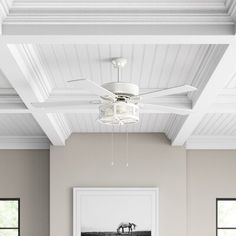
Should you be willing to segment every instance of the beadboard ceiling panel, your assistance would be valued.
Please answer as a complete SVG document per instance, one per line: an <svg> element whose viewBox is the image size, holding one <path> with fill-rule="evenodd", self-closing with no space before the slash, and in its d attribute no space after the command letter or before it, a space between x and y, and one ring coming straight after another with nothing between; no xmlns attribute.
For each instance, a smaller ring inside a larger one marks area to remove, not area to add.
<svg viewBox="0 0 236 236"><path fill-rule="evenodd" d="M207 114L201 122L197 128L194 133L194 135L198 135L217 136L236 136L236 114L227 114L219 113L217 114Z"/></svg>
<svg viewBox="0 0 236 236"><path fill-rule="evenodd" d="M117 75L116 71L112 66L110 62L111 58L123 56L128 59L128 64L122 71L122 81L127 82L131 82L139 85L141 89L159 89L188 84L193 84L196 74L199 69L203 59L212 45L47 45L44 44L40 45L24 45L27 51L33 50L39 59L42 67L52 86L58 88L64 88L70 86L66 81L82 78L87 78L101 85L108 82L117 81Z"/></svg>
<svg viewBox="0 0 236 236"><path fill-rule="evenodd" d="M97 121L98 115L96 114L67 114L66 117L73 131L73 132L77 132L81 133L88 132L94 133L101 132L113 132L111 131L118 132L164 132L166 126L168 122L170 115L166 114L140 114L140 120L137 124L124 126L114 126L112 129L112 126L102 124Z"/></svg>
<svg viewBox="0 0 236 236"><path fill-rule="evenodd" d="M34 119L31 114L0 114L0 136L45 136L44 132L42 130L38 124Z"/></svg>

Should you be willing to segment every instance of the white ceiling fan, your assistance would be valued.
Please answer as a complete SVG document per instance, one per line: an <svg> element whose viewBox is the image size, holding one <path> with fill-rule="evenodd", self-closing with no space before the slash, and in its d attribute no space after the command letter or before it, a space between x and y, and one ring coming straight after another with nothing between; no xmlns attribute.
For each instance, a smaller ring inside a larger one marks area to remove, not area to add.
<svg viewBox="0 0 236 236"><path fill-rule="evenodd" d="M93 94L98 96L98 100L82 102L80 101L69 101L63 102L55 101L51 102L33 103L32 106L36 108L45 109L67 109L68 107L79 108L83 106L97 105L99 113L99 121L106 124L124 124L137 123L139 120L139 109L145 109L149 108L154 109L160 112L171 113L182 115L186 115L190 113L191 109L182 108L173 106L168 106L156 104L151 101L151 99L170 95L191 92L196 90L197 88L187 85L156 91L140 94L138 85L133 84L120 81L120 70L126 65L127 61L125 58L116 58L112 60L113 67L117 68L118 74L118 81L104 84L101 86L87 79L81 79L68 81L68 83L73 83L78 87L90 92Z"/></svg>

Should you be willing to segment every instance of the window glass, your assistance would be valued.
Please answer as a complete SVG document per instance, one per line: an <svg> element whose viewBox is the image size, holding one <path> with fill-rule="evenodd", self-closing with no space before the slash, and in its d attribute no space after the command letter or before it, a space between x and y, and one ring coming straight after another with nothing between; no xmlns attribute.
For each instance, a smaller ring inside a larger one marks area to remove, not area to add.
<svg viewBox="0 0 236 236"><path fill-rule="evenodd" d="M18 229L0 229L0 236L18 236Z"/></svg>
<svg viewBox="0 0 236 236"><path fill-rule="evenodd" d="M236 236L236 230L231 230L227 229L225 230L219 229L218 232L218 236Z"/></svg>
<svg viewBox="0 0 236 236"><path fill-rule="evenodd" d="M236 200L234 201L229 200L227 201L219 201L218 204L218 227L236 227Z"/></svg>
<svg viewBox="0 0 236 236"><path fill-rule="evenodd" d="M14 227L18 227L18 201L16 201L0 200L0 228L7 228Z"/></svg>
<svg viewBox="0 0 236 236"><path fill-rule="evenodd" d="M19 236L20 234L19 211L20 211L19 206L19 199L0 199L0 236Z"/></svg>

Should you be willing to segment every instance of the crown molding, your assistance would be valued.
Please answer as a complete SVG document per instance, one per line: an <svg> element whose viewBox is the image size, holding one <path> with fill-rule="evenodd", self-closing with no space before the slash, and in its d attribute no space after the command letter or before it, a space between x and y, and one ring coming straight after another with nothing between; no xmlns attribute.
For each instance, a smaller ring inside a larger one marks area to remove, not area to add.
<svg viewBox="0 0 236 236"><path fill-rule="evenodd" d="M145 2L137 0L136 1L132 0L121 1L95 0L89 1L73 0L56 2L54 1L44 1L37 0L33 1L15 1L13 10L27 9L53 9L51 10L58 9L63 9L63 10L67 9L71 10L80 9L107 9L109 10L114 9L118 10L119 9L139 9L143 10L146 9L153 10L153 9L170 11L168 10L183 10L187 11L192 10L225 11L225 4L222 2L201 2L197 1L193 2L187 1L182 1L177 2L169 1L159 2L151 0L146 0Z"/></svg>
<svg viewBox="0 0 236 236"><path fill-rule="evenodd" d="M10 5L8 0L1 0L0 3L0 35L2 35L2 24L3 20L7 17L9 13Z"/></svg>
<svg viewBox="0 0 236 236"><path fill-rule="evenodd" d="M234 20L235 22L236 20L236 1L234 0L226 0L226 4L225 2L226 7L228 10L228 15L230 15Z"/></svg>
<svg viewBox="0 0 236 236"><path fill-rule="evenodd" d="M70 129L69 123L64 115L65 114L54 113L56 114L47 114L53 119L55 123L56 125L57 123L58 128L62 134L65 139L66 140L71 134L72 133L71 128Z"/></svg>
<svg viewBox="0 0 236 236"><path fill-rule="evenodd" d="M29 110L41 127L50 140L54 145L64 145L66 140L71 133L70 129L69 124L66 125L66 120L63 114L48 114L37 111L33 108L31 104L35 102L41 102L47 99L49 95L52 88L47 75L43 67L39 58L31 45L15 45L11 44L4 48L1 49L7 56L9 62L8 63L3 61L2 63L5 69L5 72L14 88L17 92ZM15 63L15 70L11 71L9 67L9 63L13 64ZM14 58L15 62L12 61L13 60L12 55ZM10 54L12 54L10 58Z"/></svg>
<svg viewBox="0 0 236 236"><path fill-rule="evenodd" d="M25 114L30 113L30 112L17 94L10 94L6 92L12 92L8 90L8 88L7 91L5 91L6 89L0 89L0 114Z"/></svg>
<svg viewBox="0 0 236 236"><path fill-rule="evenodd" d="M43 101L48 98L52 90L52 85L50 84L44 69L38 56L35 52L32 45L28 44L26 45L22 44L18 44L16 45L9 45L10 48L12 48L12 52L14 55L14 57L22 70L28 82L35 93L40 100Z"/></svg>
<svg viewBox="0 0 236 236"><path fill-rule="evenodd" d="M213 34L217 35L228 34L234 34L234 23L224 3L210 2L204 3L183 1L178 3L168 2L164 2L160 3L148 0L144 2L127 0L122 2L108 1L79 1L59 2L49 1L43 2L39 1L15 2L11 9L11 13L7 17L4 22L3 31L6 35L26 34L30 35L39 34L44 35L63 34L71 34L73 35L80 34L88 35L96 33L113 34L123 35L126 31L130 34L161 34L165 35L174 34ZM149 29L144 28L146 25L153 26Z"/></svg>
<svg viewBox="0 0 236 236"><path fill-rule="evenodd" d="M40 149L44 149L48 150L50 146L50 143L47 137L45 136L0 136L0 149Z"/></svg>
<svg viewBox="0 0 236 236"><path fill-rule="evenodd" d="M11 7L10 1L6 0L1 0L0 3L0 20L2 20L8 16L10 7Z"/></svg>
<svg viewBox="0 0 236 236"><path fill-rule="evenodd" d="M228 150L232 149L232 150L236 149L236 136L191 136L187 141L185 144L185 148L189 150L194 149L202 149L206 150L207 149L212 150L210 149L221 150Z"/></svg>

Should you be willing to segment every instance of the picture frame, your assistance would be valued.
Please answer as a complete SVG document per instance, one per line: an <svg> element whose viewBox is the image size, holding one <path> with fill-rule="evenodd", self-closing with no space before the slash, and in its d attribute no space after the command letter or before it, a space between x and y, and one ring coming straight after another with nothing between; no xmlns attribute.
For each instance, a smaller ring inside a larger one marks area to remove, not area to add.
<svg viewBox="0 0 236 236"><path fill-rule="evenodd" d="M155 187L153 188L85 188L75 187L73 190L73 236L129 236L159 236L159 189Z"/></svg>

